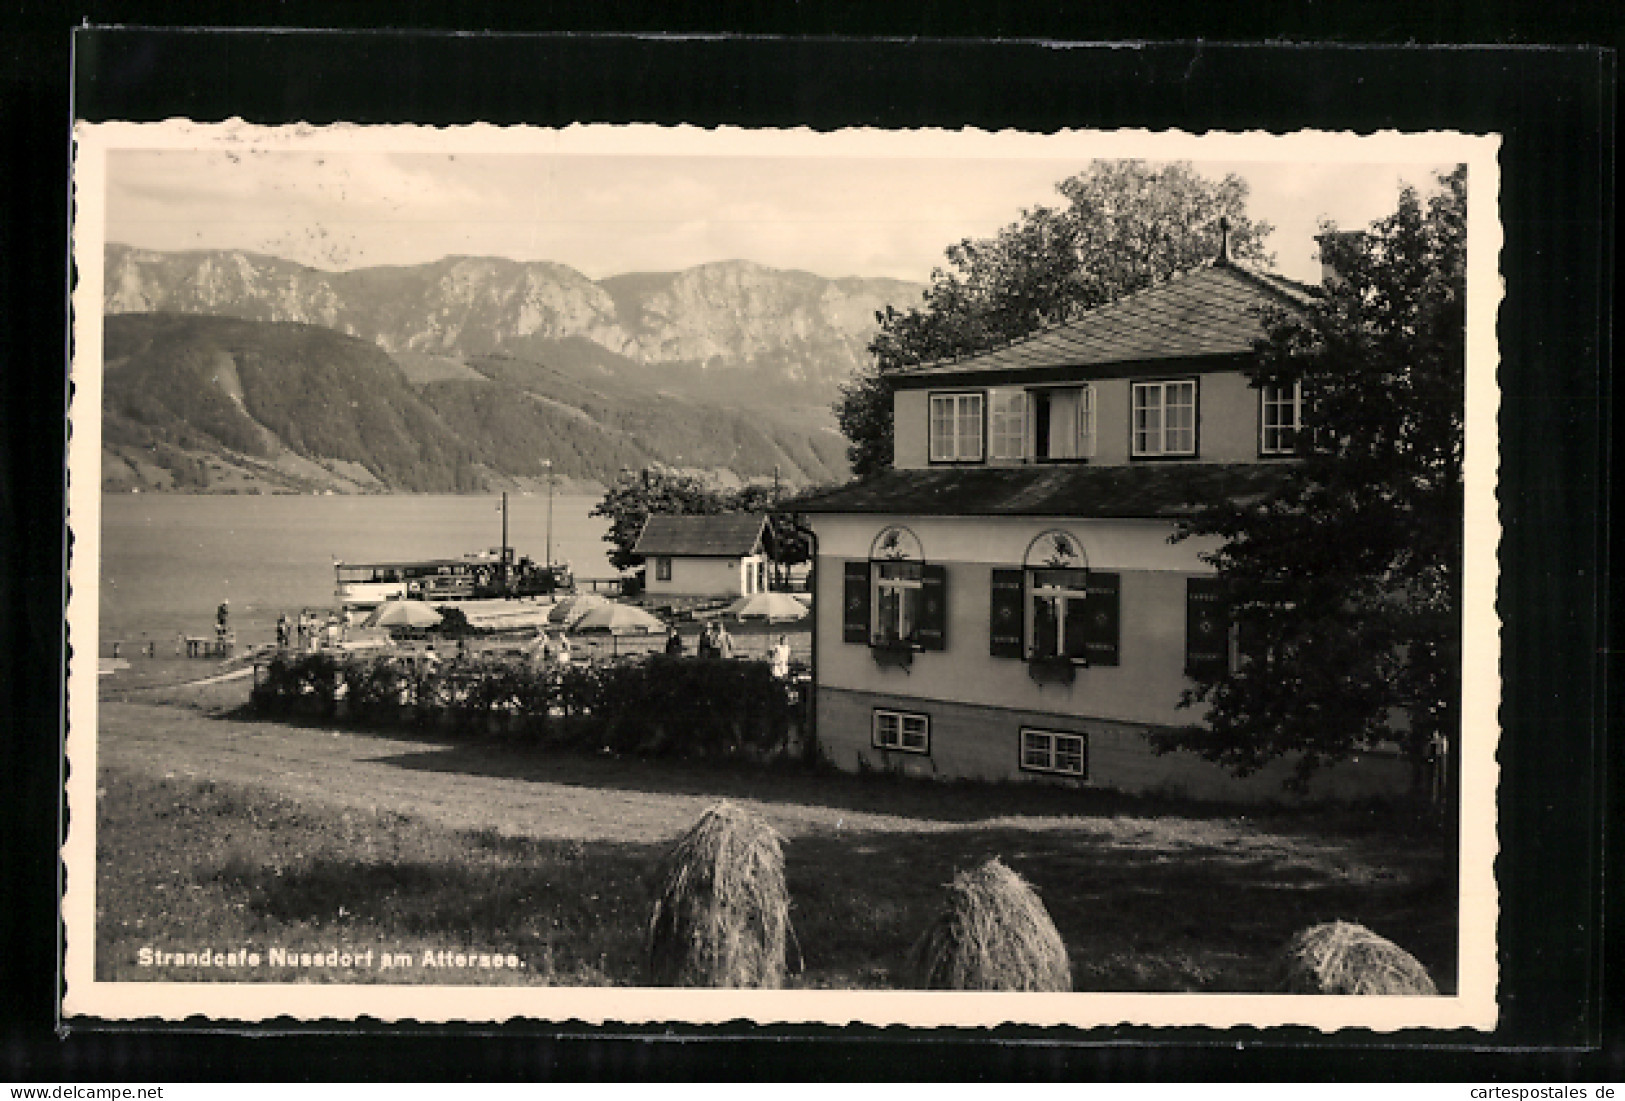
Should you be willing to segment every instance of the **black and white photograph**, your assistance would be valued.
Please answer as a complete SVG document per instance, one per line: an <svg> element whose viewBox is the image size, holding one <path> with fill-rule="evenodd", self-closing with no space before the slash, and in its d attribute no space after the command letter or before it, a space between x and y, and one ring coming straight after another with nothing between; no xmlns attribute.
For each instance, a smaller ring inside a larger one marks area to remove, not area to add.
<svg viewBox="0 0 1625 1101"><path fill-rule="evenodd" d="M281 125L88 122L76 127L71 449L65 1014L97 1018L800 1023L1494 1028L1497 1022L1498 468L1499 141L1494 135L760 128Z"/></svg>

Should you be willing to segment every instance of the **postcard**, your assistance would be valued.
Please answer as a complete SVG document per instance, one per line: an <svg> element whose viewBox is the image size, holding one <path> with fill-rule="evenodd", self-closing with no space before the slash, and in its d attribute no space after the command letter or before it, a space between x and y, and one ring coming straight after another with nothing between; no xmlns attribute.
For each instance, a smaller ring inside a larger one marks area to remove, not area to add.
<svg viewBox="0 0 1625 1101"><path fill-rule="evenodd" d="M1491 1030L1497 1019L1498 468L1499 142L1496 135L716 128L295 125L81 122L74 133L73 321L64 1009L67 1019L545 1022L1270 1027Z"/></svg>

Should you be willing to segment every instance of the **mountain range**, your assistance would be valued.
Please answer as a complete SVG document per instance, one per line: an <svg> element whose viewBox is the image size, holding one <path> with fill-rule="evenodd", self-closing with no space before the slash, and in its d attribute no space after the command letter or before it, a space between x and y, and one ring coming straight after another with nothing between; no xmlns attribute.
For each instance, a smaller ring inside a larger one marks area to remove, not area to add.
<svg viewBox="0 0 1625 1101"><path fill-rule="evenodd" d="M471 491L529 484L546 473L583 483L606 483L619 468L655 462L714 473L727 482L780 475L791 484L844 478L844 441L835 431L828 407L840 382L865 363L878 309L918 301L920 285L885 279L832 279L740 261L707 264L672 273L633 273L594 281L564 264L456 257L418 265L331 272L244 251L153 252L110 243L104 268L105 348L104 482L111 488L380 491Z"/></svg>

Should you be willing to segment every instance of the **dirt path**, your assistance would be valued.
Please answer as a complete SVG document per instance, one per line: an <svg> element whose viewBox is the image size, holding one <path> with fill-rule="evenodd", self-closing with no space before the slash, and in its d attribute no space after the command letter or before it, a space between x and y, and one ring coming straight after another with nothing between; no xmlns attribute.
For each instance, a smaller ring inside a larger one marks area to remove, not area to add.
<svg viewBox="0 0 1625 1101"><path fill-rule="evenodd" d="M395 810L457 829L495 829L504 834L545 839L651 841L666 840L724 793L649 789L649 785L616 787L626 770L623 764L569 758L526 758L494 748L302 726L223 719L173 706L103 701L100 709L99 767L262 787L286 796L339 808ZM789 836L845 829L920 831L921 823L914 819L787 802L759 802L734 791L726 797L751 805Z"/></svg>
<svg viewBox="0 0 1625 1101"><path fill-rule="evenodd" d="M1222 852L1225 860L1303 868L1351 884L1390 880L1397 853L1393 838L1336 838L1308 830L1269 828L1242 819L1035 812L1025 794L1012 791L986 803L925 784L920 790L811 773L735 770L670 761L619 760L566 753L523 754L497 745L213 717L194 706L103 700L99 744L100 768L257 787L294 800L341 809L395 811L458 830L496 830L499 834L546 840L657 842L672 839L721 798L748 806L789 837L846 836L861 851L863 834L935 834L1003 828L1068 835L1075 843L1106 845L1119 852Z"/></svg>

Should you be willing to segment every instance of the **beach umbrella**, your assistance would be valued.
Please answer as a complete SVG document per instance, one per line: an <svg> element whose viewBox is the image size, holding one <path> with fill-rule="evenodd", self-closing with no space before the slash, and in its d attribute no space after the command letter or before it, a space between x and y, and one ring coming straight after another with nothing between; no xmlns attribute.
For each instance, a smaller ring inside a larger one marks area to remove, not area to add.
<svg viewBox="0 0 1625 1101"><path fill-rule="evenodd" d="M761 619L770 622L787 622L801 619L807 615L809 609L791 594L779 592L761 592L741 597L725 609L725 615L741 620L750 619Z"/></svg>
<svg viewBox="0 0 1625 1101"><path fill-rule="evenodd" d="M424 628L440 624L442 617L440 611L421 601L397 599L387 601L378 607L362 624L362 628L392 627Z"/></svg>
<svg viewBox="0 0 1625 1101"><path fill-rule="evenodd" d="M641 608L630 605L606 602L603 606L591 608L571 624L571 631L578 633L608 633L615 636L664 632L667 627L659 618Z"/></svg>
<svg viewBox="0 0 1625 1101"><path fill-rule="evenodd" d="M595 593L588 592L575 594L564 598L555 603L547 614L549 622L557 624L569 624L591 609L612 605L610 600Z"/></svg>

